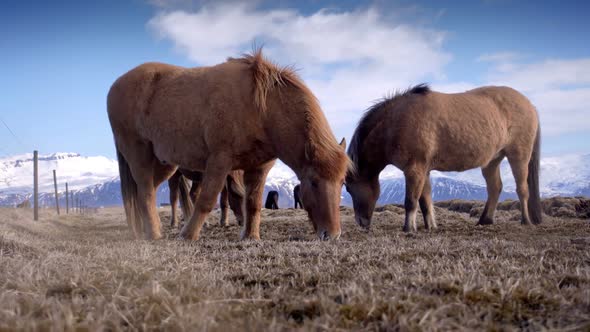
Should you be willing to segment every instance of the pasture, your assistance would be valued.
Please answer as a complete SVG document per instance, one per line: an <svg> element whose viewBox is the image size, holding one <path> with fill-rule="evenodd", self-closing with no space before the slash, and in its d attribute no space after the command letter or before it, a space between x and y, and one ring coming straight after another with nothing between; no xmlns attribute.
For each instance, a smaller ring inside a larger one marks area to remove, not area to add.
<svg viewBox="0 0 590 332"><path fill-rule="evenodd" d="M530 329L590 330L590 224L587 219L547 216L541 226L520 226L520 211L497 211L496 225L475 227L476 217L436 207L439 229L425 232L420 214L418 233L404 234L401 229L404 217L402 208L391 205L380 208L374 215L372 232L366 234L355 224L352 209L341 208L343 234L339 241L319 242L303 210L262 210L261 241L238 241L239 231L232 214L228 227L218 227L219 211L212 213L199 241L193 243L175 240L179 230L169 228L170 209L158 209L162 219L164 239L156 241L135 240L127 229L122 208L103 209L91 216L70 215L58 217L42 211L40 222L32 222L32 212L24 209L0 209L0 330L176 330L242 331L273 330L432 330L466 329L493 330Z"/></svg>

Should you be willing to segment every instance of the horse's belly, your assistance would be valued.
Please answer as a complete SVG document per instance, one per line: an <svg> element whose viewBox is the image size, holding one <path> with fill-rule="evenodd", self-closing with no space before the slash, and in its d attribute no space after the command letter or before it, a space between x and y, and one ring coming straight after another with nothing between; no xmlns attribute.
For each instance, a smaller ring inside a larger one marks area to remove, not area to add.
<svg viewBox="0 0 590 332"><path fill-rule="evenodd" d="M152 141L153 147L153 151L157 159L163 164L168 164L182 167L190 170L201 171L205 169L207 157L208 157L205 147L195 141L197 140L190 141L182 139L173 140L171 136L166 141L160 140L156 141Z"/></svg>
<svg viewBox="0 0 590 332"><path fill-rule="evenodd" d="M460 172L476 168L482 167L488 164L493 160L497 158L501 155L501 151L498 149L489 149L485 151L477 150L468 150L467 153L456 153L451 156L450 154L445 158L435 158L432 164L432 169L440 171L455 171Z"/></svg>

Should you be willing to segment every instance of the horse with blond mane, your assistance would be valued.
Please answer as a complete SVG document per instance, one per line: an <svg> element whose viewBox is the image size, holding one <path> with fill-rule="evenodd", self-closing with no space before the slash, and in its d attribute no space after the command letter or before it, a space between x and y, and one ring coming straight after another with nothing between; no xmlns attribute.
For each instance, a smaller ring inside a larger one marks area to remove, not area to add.
<svg viewBox="0 0 590 332"><path fill-rule="evenodd" d="M429 176L430 170L449 171L463 171L480 166L487 185L488 199L478 224L491 224L502 188L499 165L506 156L512 169L521 206L522 224L539 224L542 220L539 186L540 130L536 109L525 96L508 87L482 87L462 93L448 94L431 91L427 85L418 85L406 91L385 99L371 107L361 119L354 133L348 152L356 168L356 172L349 172L346 179L346 189L352 196L356 222L362 227L369 228L373 211L380 192L379 173L390 163L404 172L406 186L404 231L416 230L416 212L419 204L423 215L425 228L436 227Z"/></svg>
<svg viewBox="0 0 590 332"><path fill-rule="evenodd" d="M350 163L343 147L339 146L314 95L292 69L279 67L264 58L260 49L240 58L230 58L226 62L210 67L187 68L160 63L148 63L138 66L117 79L110 89L107 100L108 114L114 137L119 164L122 194L128 223L138 237L157 239L161 237L160 222L156 207L156 188L180 167L203 172L202 189L196 201L193 215L180 232L180 238L197 240L206 218L212 209L230 170L244 169L245 201L245 221L241 233L241 239L259 239L260 212L265 179L275 159L279 158L293 170L301 181L301 192L309 216L317 234L322 239L338 238L341 232L339 208L341 186Z"/></svg>

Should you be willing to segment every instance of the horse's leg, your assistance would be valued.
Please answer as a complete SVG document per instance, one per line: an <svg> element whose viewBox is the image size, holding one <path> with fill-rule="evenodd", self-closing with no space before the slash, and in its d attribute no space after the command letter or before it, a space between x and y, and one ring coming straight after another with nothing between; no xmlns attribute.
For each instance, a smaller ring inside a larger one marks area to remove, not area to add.
<svg viewBox="0 0 590 332"><path fill-rule="evenodd" d="M202 178L198 178L200 179L193 179L192 181L191 188L189 192L189 196L192 203L193 203L193 208L196 203L198 197L201 191L201 188ZM185 222L186 222L190 219L191 215L185 215L187 216L183 216Z"/></svg>
<svg viewBox="0 0 590 332"><path fill-rule="evenodd" d="M148 202L147 206L140 207L144 210L146 210L146 216L149 216L144 221L146 237L153 239L159 239L161 236L161 224L157 208L156 199L157 201L156 193L158 186L168 179L176 172L176 166L166 165L163 164L154 157L153 159L152 176L152 181L147 180L143 189L146 200ZM139 187L139 191L141 194L141 187ZM178 191L178 187L176 191Z"/></svg>
<svg viewBox="0 0 590 332"><path fill-rule="evenodd" d="M422 192L420 196L419 203L422 214L423 214L425 229L430 229L431 227L436 230L437 226L434 213L434 208L432 199L431 194L431 185L429 177L427 176L424 182L424 186Z"/></svg>
<svg viewBox="0 0 590 332"><path fill-rule="evenodd" d="M180 237L185 239L194 240L198 239L202 228L207 216L214 207L216 199L226 180L227 173L230 171L228 159L219 158L210 158L207 162L206 170L203 175L200 192L197 197L193 214L188 223L186 223L181 232Z"/></svg>
<svg viewBox="0 0 590 332"><path fill-rule="evenodd" d="M521 207L521 211L522 215L521 222L523 224L530 224L530 220L528 210L528 206L529 192L527 180L528 174L528 164L529 162L527 158L520 158L508 155L508 160L512 170L516 185L516 189L519 199Z"/></svg>
<svg viewBox="0 0 590 332"><path fill-rule="evenodd" d="M160 222L156 207L156 189L153 182L153 168L148 166L149 167L142 167L141 171L134 171L134 173L147 173L149 174L140 175L136 177L138 191L137 200L137 207L140 213L144 236L145 239L157 239L161 238Z"/></svg>
<svg viewBox="0 0 590 332"><path fill-rule="evenodd" d="M128 159L132 175L136 182L137 188L136 209L139 215L137 228L143 231L144 238L149 239L157 239L161 238L160 221L156 206L156 193L155 176L160 169L161 164L154 156L151 144L141 143L135 143L135 145L128 155ZM166 169L169 171L171 166Z"/></svg>
<svg viewBox="0 0 590 332"><path fill-rule="evenodd" d="M220 203L221 214L220 225L222 226L226 226L227 224L229 204L229 199L228 188L227 184L224 184L222 191L221 191L219 203Z"/></svg>
<svg viewBox="0 0 590 332"><path fill-rule="evenodd" d="M426 172L424 171L422 166L417 165L413 165L404 170L406 186L405 203L405 220L403 228L403 232L415 231L417 230L416 223L416 217L419 198L420 198L426 177Z"/></svg>
<svg viewBox="0 0 590 332"><path fill-rule="evenodd" d="M168 181L169 190L170 192L171 218L171 227L177 227L178 223L178 220L176 212L176 208L178 201L179 187L180 173L178 172L173 175Z"/></svg>
<svg viewBox="0 0 590 332"><path fill-rule="evenodd" d="M244 200L243 193L241 194L236 193L231 187L232 186L228 185L228 200L230 208L233 212L236 218L238 225L241 226L243 225L243 215L244 215L243 211L244 205L243 207Z"/></svg>
<svg viewBox="0 0 590 332"><path fill-rule="evenodd" d="M482 173L485 179L486 183L488 197L483 211L478 223L478 225L486 225L493 224L494 215L502 189L502 184L500 171L500 167L499 167L504 156L491 161L488 165L482 167Z"/></svg>
<svg viewBox="0 0 590 332"><path fill-rule="evenodd" d="M262 199L265 181L268 173L274 162L271 162L263 165L256 169L247 171L244 172L244 183L246 188L245 217L245 222L240 237L242 240L247 239L259 240L260 238L259 230L260 224L260 212L262 205Z"/></svg>

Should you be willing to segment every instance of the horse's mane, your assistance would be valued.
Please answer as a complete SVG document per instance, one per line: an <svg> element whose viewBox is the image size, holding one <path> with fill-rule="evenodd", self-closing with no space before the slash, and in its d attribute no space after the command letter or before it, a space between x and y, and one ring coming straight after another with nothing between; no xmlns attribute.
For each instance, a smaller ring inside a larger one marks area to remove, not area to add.
<svg viewBox="0 0 590 332"><path fill-rule="evenodd" d="M387 95L373 104L364 114L360 120L354 133L348 150L348 154L355 168L359 168L359 157L361 146L365 139L378 122L380 121L382 112L388 110L392 104L409 95L425 95L431 92L429 85L425 83L422 83L415 86L411 87L404 91L397 91L392 94Z"/></svg>
<svg viewBox="0 0 590 332"><path fill-rule="evenodd" d="M317 171L331 179L342 177L351 164L346 154L338 144L326 120L316 97L300 78L292 66L282 67L265 58L262 53L262 48L257 48L251 53L243 54L241 58L229 58L228 61L237 61L249 65L253 72L255 105L263 112L267 112L267 98L271 89L281 89L289 86L299 91L306 106L306 129L309 143L305 150L307 159L313 163Z"/></svg>

